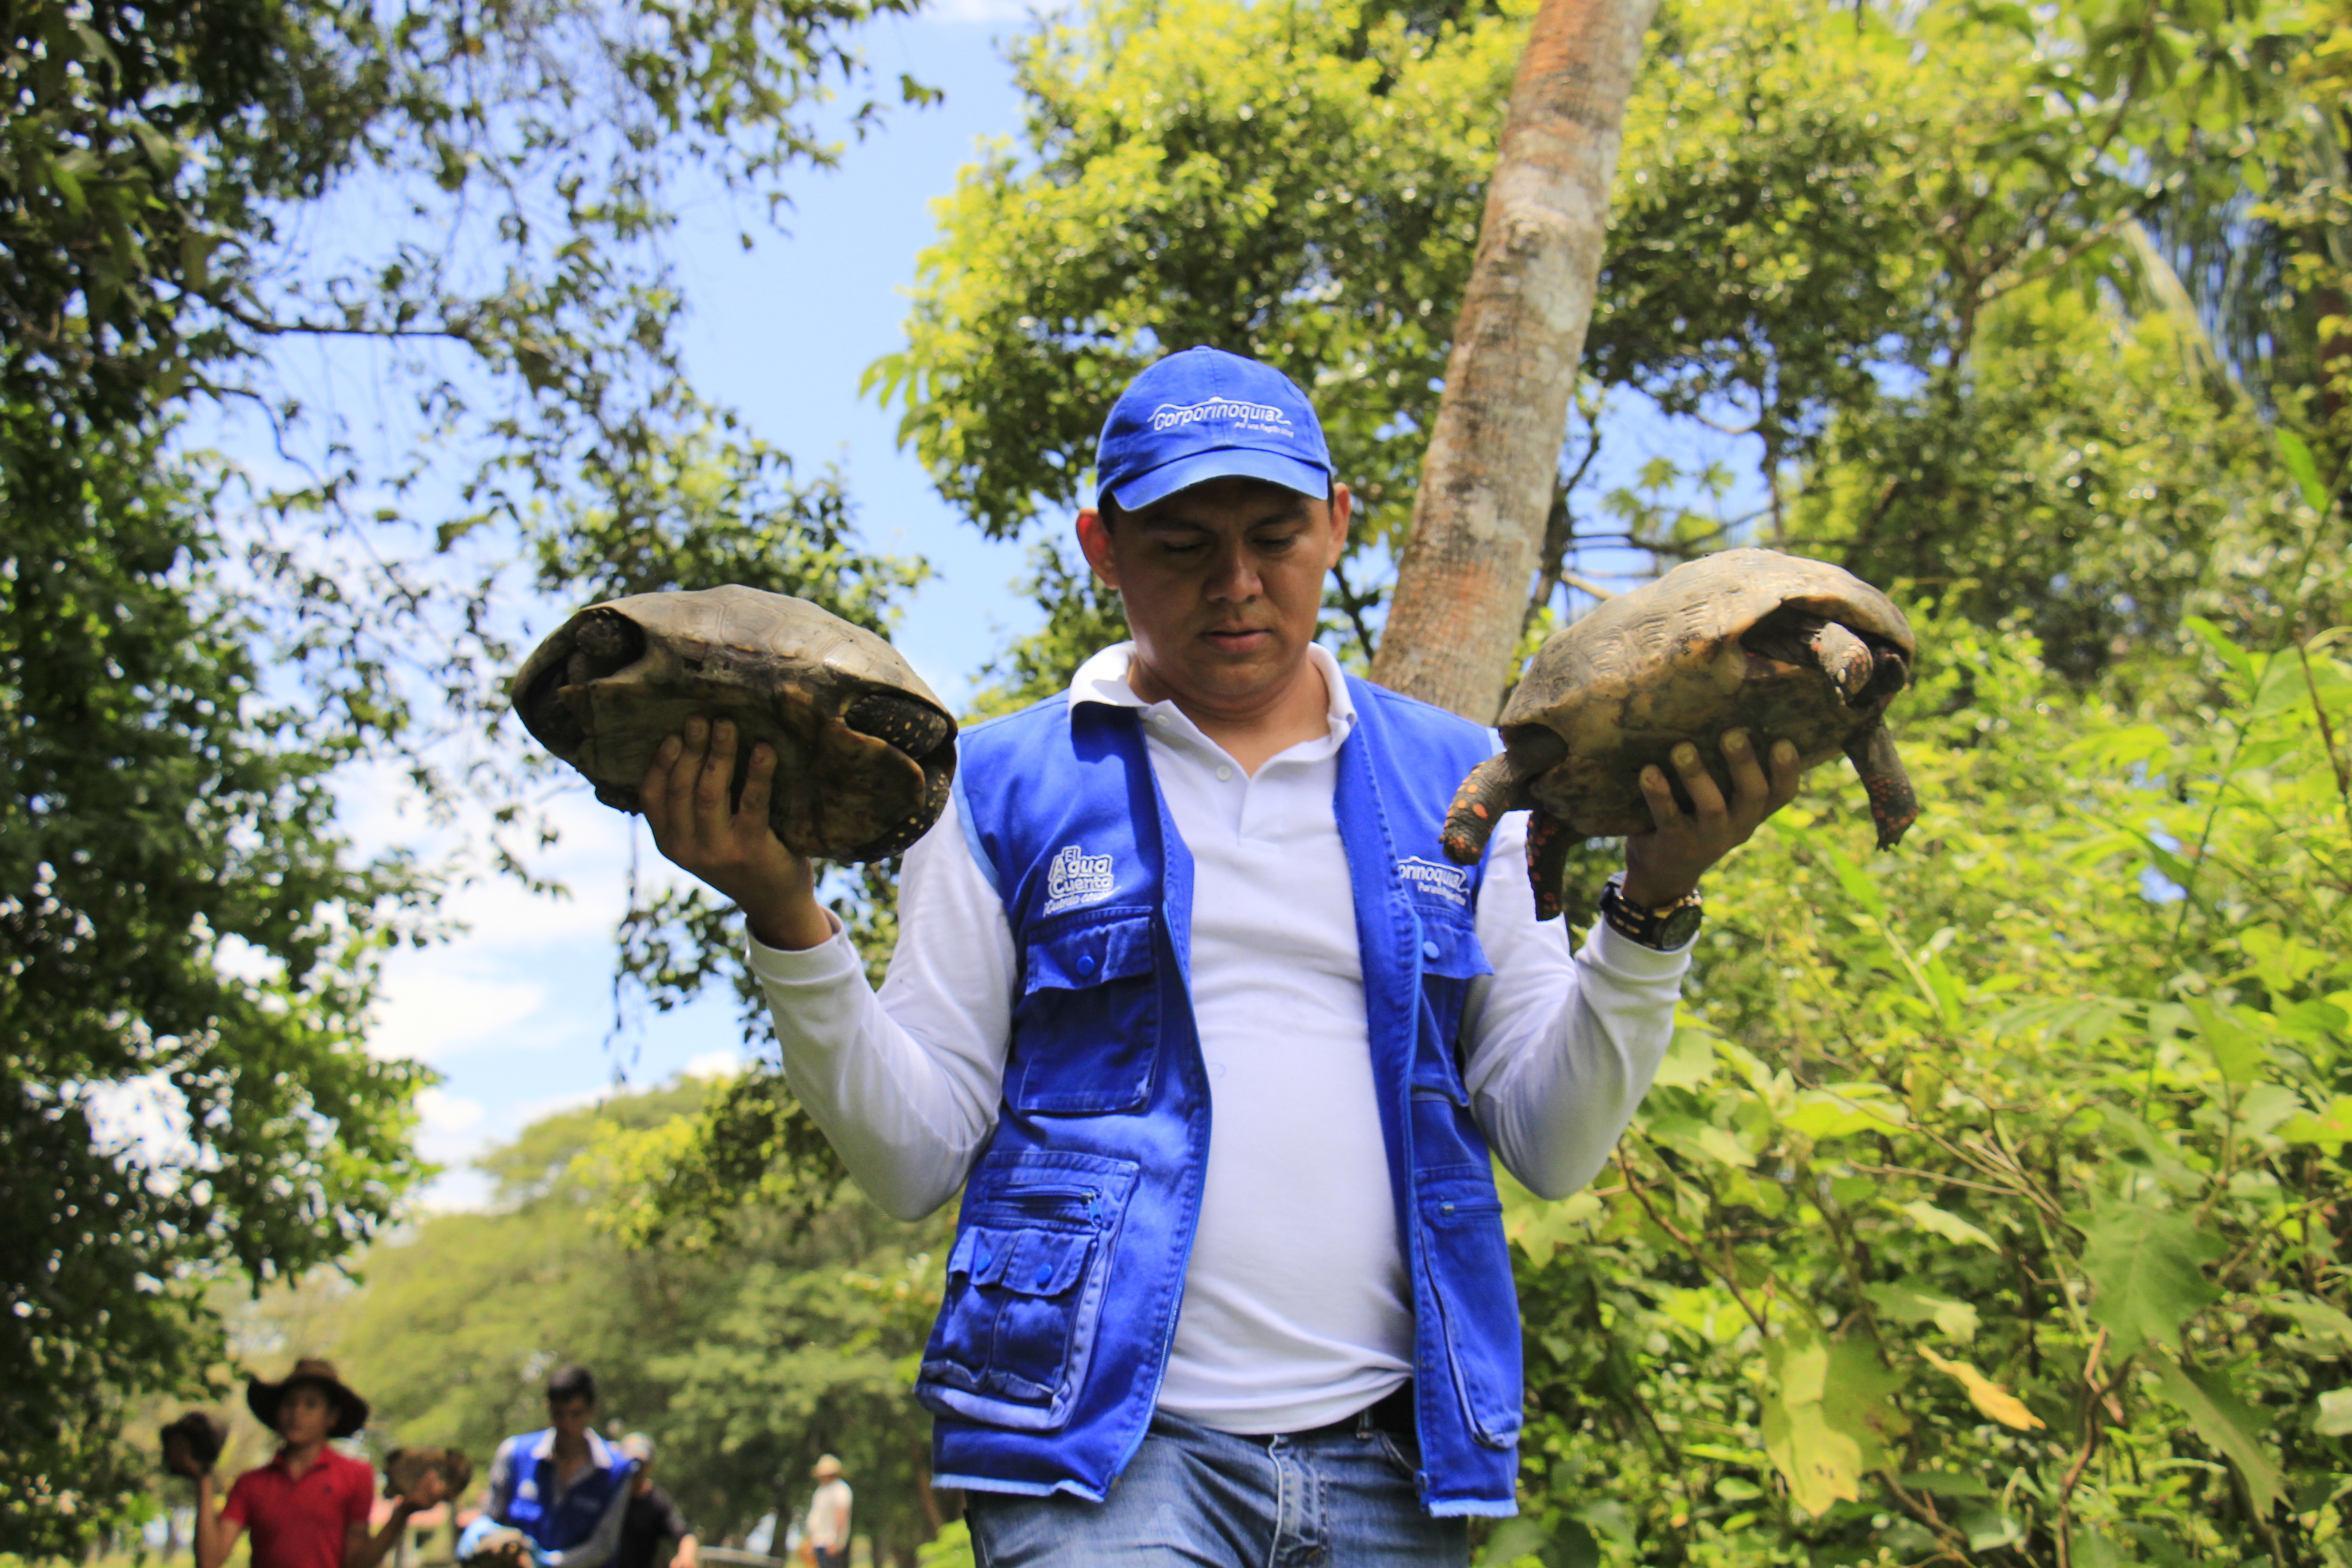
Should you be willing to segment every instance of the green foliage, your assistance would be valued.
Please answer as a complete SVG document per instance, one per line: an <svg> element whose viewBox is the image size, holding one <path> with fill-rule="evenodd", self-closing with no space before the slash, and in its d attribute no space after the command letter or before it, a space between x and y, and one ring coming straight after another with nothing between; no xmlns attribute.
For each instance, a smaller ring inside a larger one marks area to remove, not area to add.
<svg viewBox="0 0 2352 1568"><path fill-rule="evenodd" d="M408 1152L412 1097L429 1071L371 1057L361 1040L382 945L410 930L431 883L397 858L358 864L335 829L327 773L343 753L328 723L277 700L249 649L247 605L226 584L205 490L135 435L87 443L73 464L75 510L15 510L0 557L0 1139L9 1150L0 1192L0 1551L62 1552L104 1521L144 1472L115 1437L126 1402L143 1390L191 1386L215 1357L220 1331L204 1300L206 1276L233 1268L260 1280L340 1257L367 1240L423 1172ZM5 451L31 461L0 472L5 486L61 443L32 408L17 402L0 410Z"/></svg>
<svg viewBox="0 0 2352 1568"><path fill-rule="evenodd" d="M490 858L522 871L531 813L511 757L443 743L500 721L514 567L559 595L663 585L717 573L804 593L874 626L918 569L861 553L831 477L808 484L696 396L677 357L684 301L659 247L685 178L773 201L780 171L835 155L811 114L819 100L863 82L850 38L901 0L399 7L186 0L139 6L26 0L0 25L0 1133L14 1152L1 1226L0 1552L71 1552L128 1509L143 1474L117 1439L129 1400L199 1387L221 1342L205 1287L226 1271L259 1282L353 1253L421 1173L407 1150L417 1066L374 1060L361 1044L383 943L430 932L415 913L436 879L397 856L359 865L337 835L329 773L345 761L390 759L438 807L467 793L493 807ZM304 407L272 359L283 342L377 345L371 378L415 412L390 470L369 468L347 428ZM173 441L195 396L258 412L296 483L271 490ZM158 1138L117 1150L109 1119L150 1092L163 1108ZM841 122L862 132L879 107L850 101Z"/></svg>
<svg viewBox="0 0 2352 1568"><path fill-rule="evenodd" d="M2255 655L2220 637L2136 709L2071 692L2039 662L2030 640L1936 616L1923 629L1939 657L1898 716L1927 813L1899 852L1870 858L1859 796L1843 779L1781 815L1716 879L1696 978L1673 1049L1612 1173L1563 1204L1511 1198L1531 1372L1525 1489L1549 1540L1575 1539L1596 1497L1622 1505L1633 1530L1602 1561L1712 1563L2343 1561L2341 1407L2352 1352L2336 1209L2349 1128L2335 1118L2352 1079L2352 809L2342 749L2352 688L2338 634Z"/></svg>
<svg viewBox="0 0 2352 1568"><path fill-rule="evenodd" d="M640 1141L674 1137L701 1115L720 1114L740 1086L686 1083L548 1117L481 1162L497 1184L489 1212L434 1215L365 1255L365 1288L331 1304L320 1331L348 1377L377 1404L380 1444L457 1442L481 1463L504 1436L545 1426L540 1386L553 1363L575 1359L594 1368L600 1385L600 1426L649 1430L659 1441L661 1479L706 1540L746 1531L764 1512L805 1505L808 1468L821 1451L839 1454L856 1479L860 1529L884 1546L928 1539L928 1418L911 1398L912 1372L939 1298L944 1220L901 1226L851 1194L785 1214L753 1207L698 1247L630 1247L615 1233L634 1199Z"/></svg>

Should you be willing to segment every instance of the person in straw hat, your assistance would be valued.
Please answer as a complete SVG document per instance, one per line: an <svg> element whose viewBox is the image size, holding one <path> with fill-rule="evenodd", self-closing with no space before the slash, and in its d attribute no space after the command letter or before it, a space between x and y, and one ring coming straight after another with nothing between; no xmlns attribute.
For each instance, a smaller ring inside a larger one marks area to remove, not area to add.
<svg viewBox="0 0 2352 1568"><path fill-rule="evenodd" d="M844 1479L841 1460L828 1453L818 1459L810 1473L818 1483L806 1514L806 1533L819 1568L845 1568L850 1558L852 1489Z"/></svg>
<svg viewBox="0 0 2352 1568"><path fill-rule="evenodd" d="M196 1475L196 1568L221 1568L241 1533L250 1531L252 1568L375 1568L415 1513L443 1501L441 1478L430 1475L415 1495L399 1499L383 1529L371 1534L368 1525L375 1488L373 1468L328 1447L330 1439L348 1437L361 1430L370 1415L367 1403L341 1382L332 1363L304 1358L280 1381L248 1380L246 1401L257 1420L278 1434L282 1444L268 1463L239 1475L221 1507L214 1508L214 1480L208 1470Z"/></svg>

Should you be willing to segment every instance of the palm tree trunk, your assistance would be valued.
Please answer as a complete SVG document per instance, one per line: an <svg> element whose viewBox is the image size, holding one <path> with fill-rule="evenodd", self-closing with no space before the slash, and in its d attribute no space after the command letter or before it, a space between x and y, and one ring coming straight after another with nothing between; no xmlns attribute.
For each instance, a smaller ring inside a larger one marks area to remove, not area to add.
<svg viewBox="0 0 2352 1568"><path fill-rule="evenodd" d="M1494 720L1507 679L1565 437L1567 413L1597 285L1624 111L1655 0L1542 0L1517 70L1470 279L1418 492L1412 531L1373 669L1377 681L1484 723Z"/></svg>

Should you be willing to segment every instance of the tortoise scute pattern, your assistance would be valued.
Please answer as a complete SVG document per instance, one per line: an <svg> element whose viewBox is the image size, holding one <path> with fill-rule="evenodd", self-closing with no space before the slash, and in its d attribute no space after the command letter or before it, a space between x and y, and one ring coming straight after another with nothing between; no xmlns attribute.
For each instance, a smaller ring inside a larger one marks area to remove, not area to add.
<svg viewBox="0 0 2352 1568"><path fill-rule="evenodd" d="M855 862L898 855L926 832L946 806L955 766L955 721L902 657L883 639L798 598L730 584L709 590L634 595L585 608L551 634L524 663L509 688L518 714L533 736L589 779L600 802L624 811L640 810L639 785L662 742L696 717L733 721L740 736L733 790L739 801L753 746L765 742L778 756L768 816L777 836L798 853Z"/></svg>
<svg viewBox="0 0 2352 1568"><path fill-rule="evenodd" d="M383 1465L385 1497L394 1499L415 1495L428 1474L440 1474L447 1499L458 1499L473 1477L473 1467L469 1458L458 1449L442 1447L396 1448L386 1455Z"/></svg>
<svg viewBox="0 0 2352 1568"><path fill-rule="evenodd" d="M1684 741L1696 742L1727 797L1719 743L1726 730L1747 729L1760 745L1790 741L1806 768L1843 753L1864 780L1881 848L1893 847L1917 815L1916 800L1883 719L1888 704L1908 684L1916 642L1903 612L1874 588L1833 565L1764 550L1738 549L1693 561L1635 591L1607 601L1548 640L1532 660L1499 720L1506 748L1464 780L1444 826L1447 854L1465 865L1477 859L1504 811L1531 808L1528 851L1539 919L1559 912L1559 879L1569 850L1582 838L1640 834L1654 826L1638 781L1643 767L1658 764L1682 793L1670 752Z"/></svg>

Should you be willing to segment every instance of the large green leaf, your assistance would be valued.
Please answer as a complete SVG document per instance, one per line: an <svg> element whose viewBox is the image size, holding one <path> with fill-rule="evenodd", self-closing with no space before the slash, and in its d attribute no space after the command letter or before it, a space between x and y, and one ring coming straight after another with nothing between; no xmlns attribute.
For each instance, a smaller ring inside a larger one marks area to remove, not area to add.
<svg viewBox="0 0 2352 1568"><path fill-rule="evenodd" d="M2266 1414L2241 1399L2220 1373L2187 1368L2158 1349L2149 1348L2145 1354L2166 1397L2188 1415L2197 1433L2225 1457L2242 1480L2257 1517L2267 1520L2284 1490L2284 1480L2273 1454L2260 1436L2269 1424Z"/></svg>
<svg viewBox="0 0 2352 1568"><path fill-rule="evenodd" d="M2086 1239L2081 1265L2094 1286L2089 1315L2109 1330L2113 1352L2126 1355L2149 1343L2171 1344L2183 1323L2220 1298L2221 1292L2203 1277L2200 1267L2223 1256L2223 1244L2182 1214L2137 1203L2103 1199L2090 1215L2074 1216Z"/></svg>
<svg viewBox="0 0 2352 1568"><path fill-rule="evenodd" d="M1901 1386L1901 1376L1882 1364L1874 1344L1863 1335L1832 1342L1800 1330L1772 1342L1767 1350L1768 1384L1762 1421L1767 1453L1789 1485L1791 1500L1810 1514L1820 1515L1840 1500L1859 1500L1862 1476L1890 1462L1886 1440L1906 1429L1903 1418L1885 1400Z"/></svg>

